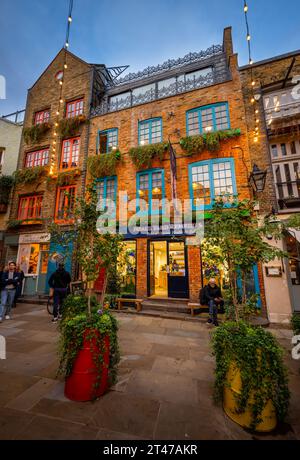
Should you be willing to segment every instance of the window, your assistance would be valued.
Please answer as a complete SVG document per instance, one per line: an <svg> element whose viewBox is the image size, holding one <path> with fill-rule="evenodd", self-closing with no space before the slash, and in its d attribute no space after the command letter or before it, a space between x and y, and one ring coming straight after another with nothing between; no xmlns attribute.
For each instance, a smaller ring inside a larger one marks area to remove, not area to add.
<svg viewBox="0 0 300 460"><path fill-rule="evenodd" d="M273 158L277 158L278 156L278 152L277 145L275 144L271 146L271 150L272 156Z"/></svg>
<svg viewBox="0 0 300 460"><path fill-rule="evenodd" d="M192 164L189 165L189 172L190 194L193 204L193 209L208 209L212 207L214 200L223 197L229 204L230 200L236 193L236 188L234 166L234 160L231 158L204 161ZM198 206L196 200L203 200L203 205Z"/></svg>
<svg viewBox="0 0 300 460"><path fill-rule="evenodd" d="M119 94L115 96L110 97L109 100L109 105L111 111L116 110L128 107L132 106L131 105L131 93L130 91L128 92Z"/></svg>
<svg viewBox="0 0 300 460"><path fill-rule="evenodd" d="M76 167L78 167L79 159L80 142L80 138L79 137L75 138L74 138L63 141L62 148L62 153L61 168L64 169L68 169Z"/></svg>
<svg viewBox="0 0 300 460"><path fill-rule="evenodd" d="M296 146L295 141L292 141L291 144L291 154L296 154L297 152L296 150Z"/></svg>
<svg viewBox="0 0 300 460"><path fill-rule="evenodd" d="M29 196L23 197L20 198L18 214L18 219L20 220L29 219L33 219L41 217L41 213L42 199L43 199L42 195L37 195L33 196Z"/></svg>
<svg viewBox="0 0 300 460"><path fill-rule="evenodd" d="M66 103L66 118L70 118L78 116L82 114L83 114L83 103L84 105L83 99L79 99L74 101Z"/></svg>
<svg viewBox="0 0 300 460"><path fill-rule="evenodd" d="M138 208L139 206L139 199L142 199L147 202L151 214L157 214L161 211L158 203L153 202L153 200L161 200L165 197L164 180L164 170L154 170L142 172L137 174L137 196Z"/></svg>
<svg viewBox="0 0 300 460"><path fill-rule="evenodd" d="M74 214L73 216L75 201L75 194L76 186L66 186L64 187L59 187L57 193L56 212L55 216L57 220L64 221L68 221L74 218Z"/></svg>
<svg viewBox="0 0 300 460"><path fill-rule="evenodd" d="M96 187L96 189L98 201L103 200L103 204L105 208L106 205L106 200L111 200L115 202L116 204L117 183L117 179L114 175L114 177L106 177L102 179L97 180Z"/></svg>
<svg viewBox="0 0 300 460"><path fill-rule="evenodd" d="M36 112L35 115L34 120L34 124L36 125L48 122L50 118L50 111L48 108L47 110Z"/></svg>
<svg viewBox="0 0 300 460"><path fill-rule="evenodd" d="M204 133L214 131L230 129L230 125L228 103L220 103L212 105L193 109L187 112L187 131L188 135L195 135L200 133Z"/></svg>
<svg viewBox="0 0 300 460"><path fill-rule="evenodd" d="M281 148L282 156L286 156L287 155L287 151L286 144L282 143L284 144L281 144Z"/></svg>
<svg viewBox="0 0 300 460"><path fill-rule="evenodd" d="M155 118L153 119L148 120L140 122L139 123L139 145L144 145L153 144L157 143L162 142L162 119L160 118Z"/></svg>
<svg viewBox="0 0 300 460"><path fill-rule="evenodd" d="M135 105L151 101L151 100L155 100L156 94L156 84L154 83L152 84L146 85L132 90L132 105Z"/></svg>
<svg viewBox="0 0 300 460"><path fill-rule="evenodd" d="M108 130L99 132L98 145L98 150L100 154L103 153L109 153L118 147L118 129L110 129Z"/></svg>
<svg viewBox="0 0 300 460"><path fill-rule="evenodd" d="M45 148L47 149L44 149L32 152L28 152L26 155L25 160L25 168L29 168L37 166L44 166L48 164L49 160L49 148Z"/></svg>

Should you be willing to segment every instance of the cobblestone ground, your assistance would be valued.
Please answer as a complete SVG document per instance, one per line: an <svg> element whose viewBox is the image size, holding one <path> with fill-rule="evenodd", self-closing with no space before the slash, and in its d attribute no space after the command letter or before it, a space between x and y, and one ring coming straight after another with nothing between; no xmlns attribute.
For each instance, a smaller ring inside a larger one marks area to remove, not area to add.
<svg viewBox="0 0 300 460"><path fill-rule="evenodd" d="M286 360L289 367L292 397L289 417L287 424L271 435L254 435L245 431L228 419L221 408L213 404L212 395L214 360L209 345L210 328L206 324L133 315L119 314L120 326L119 334L122 356L119 368L119 382L98 401L91 403L75 403L65 399L63 391L64 383L56 379L57 359L56 354L58 333L44 307L33 305L20 305L14 312L14 319L0 324L0 334L7 338L7 359L0 361L0 439L97 439L114 440L139 439L154 440L259 439L300 439L300 362L290 359L291 331L280 329L272 330L286 349Z"/></svg>

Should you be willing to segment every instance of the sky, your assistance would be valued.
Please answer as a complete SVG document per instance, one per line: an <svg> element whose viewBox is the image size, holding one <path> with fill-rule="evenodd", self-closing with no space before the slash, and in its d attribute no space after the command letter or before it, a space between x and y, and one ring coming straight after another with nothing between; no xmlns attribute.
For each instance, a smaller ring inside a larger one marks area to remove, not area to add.
<svg viewBox="0 0 300 460"><path fill-rule="evenodd" d="M69 50L89 63L102 63L108 66L130 65L129 71L141 70L149 65L155 65L171 58L183 57L187 53L206 49L213 44L222 43L223 27L232 26L234 47L239 56L239 65L248 64L245 20L242 0L74 0L73 19L71 26ZM25 108L27 92L64 44L69 0L0 0L0 74L6 78L6 99L0 99L0 116ZM300 49L300 31L299 22L300 0L248 0L252 51L254 62L260 60Z"/></svg>

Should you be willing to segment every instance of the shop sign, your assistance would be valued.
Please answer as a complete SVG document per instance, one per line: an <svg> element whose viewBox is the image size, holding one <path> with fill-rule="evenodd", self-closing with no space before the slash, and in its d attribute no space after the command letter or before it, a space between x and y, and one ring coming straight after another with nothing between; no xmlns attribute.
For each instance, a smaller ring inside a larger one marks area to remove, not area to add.
<svg viewBox="0 0 300 460"><path fill-rule="evenodd" d="M49 242L51 237L50 233L38 233L34 234L21 234L19 238L19 244L23 244L40 243L44 243Z"/></svg>

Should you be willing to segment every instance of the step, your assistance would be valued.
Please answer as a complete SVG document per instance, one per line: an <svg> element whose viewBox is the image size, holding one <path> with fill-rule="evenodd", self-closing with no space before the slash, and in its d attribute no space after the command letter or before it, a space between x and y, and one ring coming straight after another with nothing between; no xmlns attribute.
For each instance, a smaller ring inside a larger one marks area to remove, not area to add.
<svg viewBox="0 0 300 460"><path fill-rule="evenodd" d="M36 296L34 297L25 296L18 298L18 299L17 303L24 304L32 304L43 305L47 305L48 299L49 298L40 298Z"/></svg>
<svg viewBox="0 0 300 460"><path fill-rule="evenodd" d="M181 304L187 305L190 301L189 299L181 298L176 298L158 297L149 297L143 302L148 302L162 304L167 304L174 305L178 304L183 305Z"/></svg>
<svg viewBox="0 0 300 460"><path fill-rule="evenodd" d="M119 314L138 315L136 316L152 317L166 319L172 319L176 320L194 322L203 323L207 323L207 316L197 316L193 317L189 314L176 312L153 310L147 310L139 312L132 308L128 308L120 310L112 310L112 312ZM222 319L219 320L222 322Z"/></svg>
<svg viewBox="0 0 300 460"><path fill-rule="evenodd" d="M148 300L142 302L142 310L152 310L170 312L174 312L183 313L185 314L190 313L190 309L187 306L187 304L181 303L173 303L165 302L159 301L161 302L155 302Z"/></svg>

